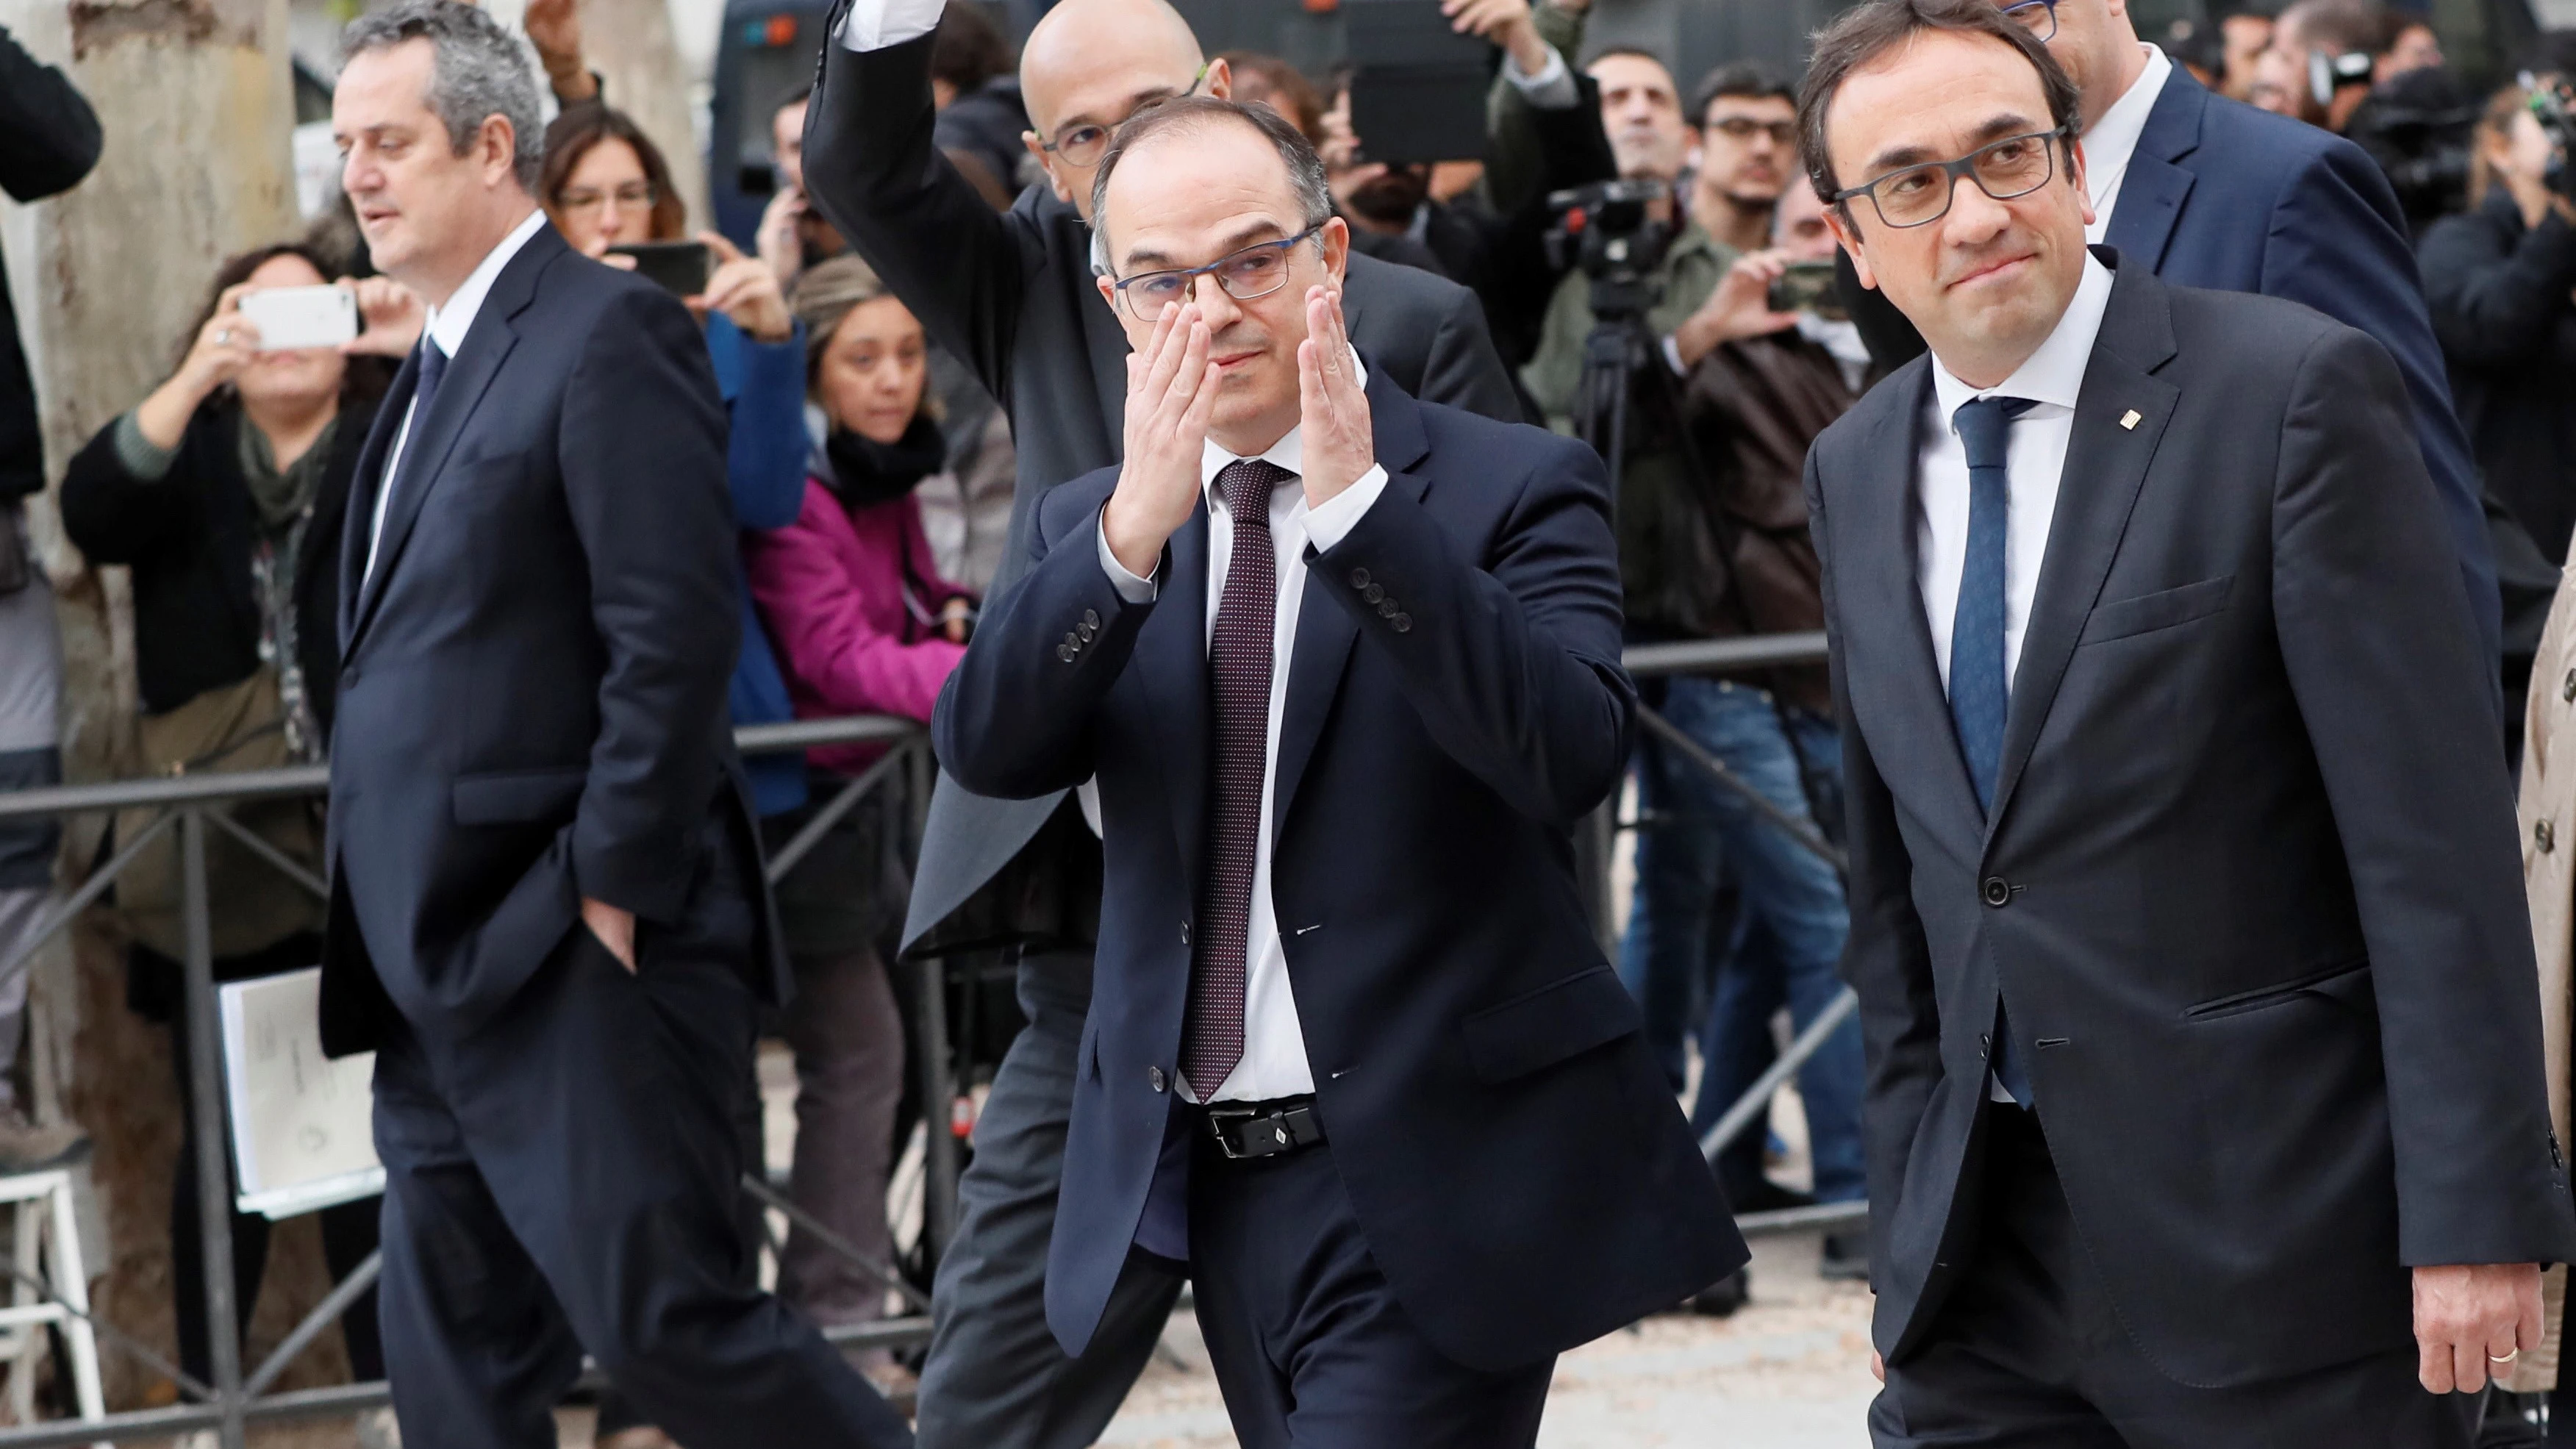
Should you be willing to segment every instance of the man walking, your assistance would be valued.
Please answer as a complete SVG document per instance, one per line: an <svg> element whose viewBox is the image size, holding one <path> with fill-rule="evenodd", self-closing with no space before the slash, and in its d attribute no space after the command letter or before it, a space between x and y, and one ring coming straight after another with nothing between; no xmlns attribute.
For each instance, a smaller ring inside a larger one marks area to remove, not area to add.
<svg viewBox="0 0 2576 1449"><path fill-rule="evenodd" d="M2576 1225L2543 1097L2534 970L2489 691L2396 368L2367 336L2284 302L2168 286L2114 250L2092 251L2076 89L2035 36L1980 0L1871 0L1821 35L1801 105L1803 160L1863 278L1904 311L1931 346L1818 438L1805 482L1823 573L1847 776L1854 926L1846 969L1863 999L1876 1330L1888 1382L1870 1417L1876 1443L2224 1449L2239 1445L2466 1446L2487 1375L2539 1341L2539 1263L2576 1256Z"/></svg>
<svg viewBox="0 0 2576 1449"><path fill-rule="evenodd" d="M1093 207L1108 268L1099 282L1137 348L1127 388L1124 463L1052 490L1037 512L1025 582L993 607L933 715L941 761L967 787L992 796L1037 796L1097 777L1107 849L1095 1002L1077 1072L1061 1212L1047 1263L1047 1318L1068 1352L1082 1351L1124 1281L1189 1277L1236 1432L1247 1446L1526 1446L1534 1442L1554 1354L1687 1296L1741 1263L1745 1254L1579 905L1569 832L1619 781L1635 697L1619 659L1618 589L1603 469L1579 444L1414 400L1368 368L1343 331L1338 294L1348 243L1315 152L1270 109L1181 98L1131 119L1101 159Z"/></svg>
<svg viewBox="0 0 2576 1449"><path fill-rule="evenodd" d="M481 10L454 0L407 0L350 26L333 111L346 185L376 265L430 304L425 338L401 371L362 455L342 553L342 668L330 798L331 903L324 955L323 1033L333 1052L376 1049L375 1133L387 1174L381 1316L396 1409L412 1449L553 1445L553 1407L590 1354L655 1421L695 1448L910 1444L904 1424L814 1330L744 1283L736 1110L749 1081L756 1003L785 991L745 786L726 735L725 695L739 637L723 410L705 347L685 309L650 284L583 260L547 225L530 192L538 167L535 86L515 41Z"/></svg>

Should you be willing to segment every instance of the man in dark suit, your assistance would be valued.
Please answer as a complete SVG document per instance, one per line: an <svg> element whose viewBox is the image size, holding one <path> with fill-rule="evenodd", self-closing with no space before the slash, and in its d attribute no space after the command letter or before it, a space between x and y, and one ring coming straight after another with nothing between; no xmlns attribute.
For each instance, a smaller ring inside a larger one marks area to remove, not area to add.
<svg viewBox="0 0 2576 1449"><path fill-rule="evenodd" d="M1620 666L1618 587L1603 469L1575 443L1413 400L1352 350L1335 305L1348 242L1312 147L1269 108L1182 98L1131 119L1101 162L1095 217L1111 269L1099 282L1138 347L1126 399L1124 462L1051 491L1037 512L1025 582L993 607L933 715L941 760L966 787L1004 798L1041 795L1097 778L1107 852L1096 994L1077 1070L1063 1197L1045 1285L1049 1323L1068 1351L1082 1351L1123 1279L1189 1277L1232 1420L1246 1445L1504 1446L1534 1442L1554 1354L1688 1295L1741 1263L1744 1252L1578 903L1569 830L1618 784L1635 696Z"/></svg>
<svg viewBox="0 0 2576 1449"><path fill-rule="evenodd" d="M1094 286L1089 215L1092 175L1112 129L1144 101L1191 92L1226 95L1231 78L1163 0L1067 0L1050 11L1022 49L1023 93L1036 128L1025 140L1047 174L998 217L932 148L929 54L942 0L848 0L835 15L808 121L803 166L813 199L948 349L1011 411L1020 479L997 597L1019 579L1038 501L1049 488L1119 460L1128 341ZM934 1338L923 1373L918 1430L929 1449L1067 1449L1093 1443L1144 1366L1169 1316L1174 1286L1139 1279L1078 1363L1067 1359L1045 1328L1041 1275L1055 1213L1079 1037L1088 1003L1100 866L1097 839L1069 791L1025 801L987 800L943 776L933 796L905 937L914 953L1002 943L1019 951L1018 996L1029 1021L1003 1061L976 1131L976 1155L960 1186L961 1216L938 1271ZM1389 377L1418 396L1516 420L1516 397L1471 292L1427 273L1361 259L1349 264L1347 310L1350 329Z"/></svg>
<svg viewBox="0 0 2576 1449"><path fill-rule="evenodd" d="M702 340L684 308L651 285L580 259L546 223L530 192L538 167L535 88L515 41L481 10L450 0L410 0L351 25L333 108L346 185L377 266L431 304L425 339L403 368L361 456L342 549L342 660L330 803L331 901L323 960L325 1045L336 1053L375 1049L375 1132L387 1174L381 1316L396 1410L413 1446L552 1446L552 1408L590 1355L659 1422L693 1447L910 1443L905 1426L833 1349L742 1273L735 1112L747 1084L757 1002L786 989L740 769L726 738L725 700L738 620L722 407Z"/></svg>
<svg viewBox="0 0 2576 1449"><path fill-rule="evenodd" d="M2286 302L2172 287L2083 235L2090 213L2073 86L2035 37L1979 0L1871 0L1820 36L1801 109L1805 163L1863 277L1903 308L1931 345L1818 439L1807 468L1847 767L1853 926L1848 958L1867 1040L1875 1336L1888 1382L1870 1417L1878 1445L2467 1446L2487 1373L2540 1341L2540 1264L2576 1255L2576 1221L2543 1100L2536 989L2506 780L2475 647L2395 366L2367 336Z"/></svg>

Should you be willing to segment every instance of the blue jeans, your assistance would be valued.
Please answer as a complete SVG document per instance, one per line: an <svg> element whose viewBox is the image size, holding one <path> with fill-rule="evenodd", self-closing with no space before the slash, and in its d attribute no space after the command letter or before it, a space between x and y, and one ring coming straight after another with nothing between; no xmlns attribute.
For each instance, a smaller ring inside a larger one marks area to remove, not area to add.
<svg viewBox="0 0 2576 1449"><path fill-rule="evenodd" d="M1705 1132L1773 1060L1768 1021L1782 1004L1802 1032L1844 988L1837 967L1850 928L1846 898L1835 870L1689 761L1648 737L1639 748L1640 802L1659 819L1638 841L1636 894L1620 970L1644 1008L1657 1050L1687 1027L1693 991L1711 961L1719 962L1700 1034L1704 1070L1692 1122ZM1766 799L1813 827L1807 774L1839 775L1839 741L1828 721L1779 706L1757 688L1720 681L1679 677L1668 683L1662 713ZM1808 1121L1816 1194L1824 1202L1860 1200L1866 1193L1859 1116L1865 1066L1857 1022L1845 1022L1802 1067L1798 1079ZM1735 881L1741 901L1732 926L1711 921L1721 870ZM1760 1133L1748 1128L1730 1166L1748 1161L1758 1174ZM1738 1166L1730 1185L1745 1187Z"/></svg>

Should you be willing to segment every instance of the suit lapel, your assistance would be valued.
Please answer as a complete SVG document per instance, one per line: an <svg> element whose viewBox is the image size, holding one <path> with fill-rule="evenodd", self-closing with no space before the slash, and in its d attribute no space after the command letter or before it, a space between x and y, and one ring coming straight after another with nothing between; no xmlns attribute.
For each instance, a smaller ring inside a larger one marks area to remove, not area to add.
<svg viewBox="0 0 2576 1449"><path fill-rule="evenodd" d="M487 295L427 414L413 419L411 435L403 442L399 476L388 497L372 570L366 574L347 641L352 645L363 635L428 496L435 488L446 460L483 395L517 344L514 317L533 300L536 279L556 255L569 250L551 226L540 227L503 269Z"/></svg>
<svg viewBox="0 0 2576 1449"><path fill-rule="evenodd" d="M1357 638L1357 623L1346 606L1333 598L1310 546L1276 754L1272 828L1274 841L1281 836L1302 777L1323 733ZM1417 503L1427 491L1428 479L1416 470L1429 453L1418 405L1377 366L1370 367L1367 391L1378 461L1389 473L1381 503L1391 497Z"/></svg>
<svg viewBox="0 0 2576 1449"><path fill-rule="evenodd" d="M1149 695L1155 722L1161 734L1165 764L1162 774L1190 899L1195 902L1202 870L1211 709L1206 637L1209 509L1203 497L1187 523L1169 539L1159 600L1139 632L1133 660Z"/></svg>
<svg viewBox="0 0 2576 1449"><path fill-rule="evenodd" d="M2003 817L2070 662L2076 641L2111 568L2152 458L2180 396L2175 386L2149 374L2174 355L2175 345L2162 288L2140 269L2117 274L2113 293L2081 387L2044 559L2011 695L1989 828ZM2133 413L2134 426L2121 425Z"/></svg>
<svg viewBox="0 0 2576 1449"><path fill-rule="evenodd" d="M1115 312L1093 287L1087 270L1081 277L1080 294L1073 300L1089 356L1089 372L1098 394L1105 456L1114 461L1123 460L1123 429L1127 372L1126 359L1132 348Z"/></svg>
<svg viewBox="0 0 2576 1449"><path fill-rule="evenodd" d="M339 561L338 623L343 659L354 638L358 603L366 575L371 532L381 490L385 459L416 392L421 352L416 346L403 362L386 397L374 417L350 483L349 498L342 520L342 544Z"/></svg>
<svg viewBox="0 0 2576 1449"><path fill-rule="evenodd" d="M2150 111L2122 181L2104 241L2151 272L2159 270L2183 206L2197 178L2177 162L2197 149L2202 116L2209 93L2177 65Z"/></svg>
<svg viewBox="0 0 2576 1449"><path fill-rule="evenodd" d="M1854 462L1849 505L1829 498L1828 517L1844 507L1851 521L1834 541L1834 553L1849 562L1836 572L1837 626L1845 633L1846 687L1883 776L1960 858L1975 858L1981 815L1959 748L1922 601L1915 478L1921 447L1919 430L1933 391L1928 357L1878 388L1885 401L1867 432L1841 453Z"/></svg>

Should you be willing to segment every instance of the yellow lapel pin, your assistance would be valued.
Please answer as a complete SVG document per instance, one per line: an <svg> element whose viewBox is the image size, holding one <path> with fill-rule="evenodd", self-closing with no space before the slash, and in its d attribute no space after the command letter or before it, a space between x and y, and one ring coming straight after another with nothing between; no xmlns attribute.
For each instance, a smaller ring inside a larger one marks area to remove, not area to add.
<svg viewBox="0 0 2576 1449"><path fill-rule="evenodd" d="M2142 419L2142 414L2135 410L2129 410L2124 413L2120 420L2120 426L2125 430L2134 430Z"/></svg>

